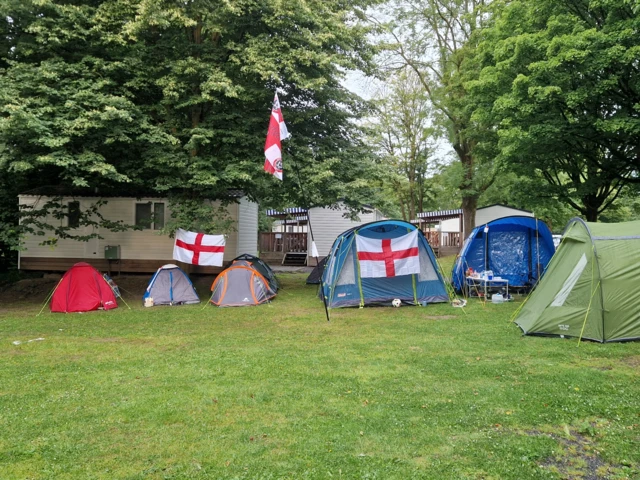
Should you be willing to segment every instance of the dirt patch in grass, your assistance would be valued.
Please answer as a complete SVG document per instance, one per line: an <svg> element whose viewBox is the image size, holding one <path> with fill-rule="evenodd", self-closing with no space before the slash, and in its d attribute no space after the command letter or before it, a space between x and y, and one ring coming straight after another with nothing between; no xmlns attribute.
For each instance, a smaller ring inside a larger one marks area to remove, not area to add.
<svg viewBox="0 0 640 480"><path fill-rule="evenodd" d="M622 359L622 363L623 363L628 366L635 368L640 367L640 355L633 355Z"/></svg>
<svg viewBox="0 0 640 480"><path fill-rule="evenodd" d="M27 352L20 348L15 348L11 349L8 349L3 352L9 355L14 356L25 355Z"/></svg>
<svg viewBox="0 0 640 480"><path fill-rule="evenodd" d="M552 458L548 458L538 464L542 467L548 469L566 480L598 480L612 477L621 466L612 465L603 460L600 456L594 438L572 429L565 428L565 436L550 433L546 433L535 430L526 432L530 436L547 436L557 441L560 447ZM590 429L596 426L592 423Z"/></svg>
<svg viewBox="0 0 640 480"><path fill-rule="evenodd" d="M428 316L422 317L430 320L444 320L457 318L456 316L452 315L442 315L438 316Z"/></svg>
<svg viewBox="0 0 640 480"><path fill-rule="evenodd" d="M124 340L122 337L107 337L105 338L95 338L91 339L95 342L100 343L115 343L120 342Z"/></svg>
<svg viewBox="0 0 640 480"><path fill-rule="evenodd" d="M95 337L90 339L92 342L108 344L109 343L125 343L129 344L140 345L153 344L154 342L153 340L145 338L116 337Z"/></svg>

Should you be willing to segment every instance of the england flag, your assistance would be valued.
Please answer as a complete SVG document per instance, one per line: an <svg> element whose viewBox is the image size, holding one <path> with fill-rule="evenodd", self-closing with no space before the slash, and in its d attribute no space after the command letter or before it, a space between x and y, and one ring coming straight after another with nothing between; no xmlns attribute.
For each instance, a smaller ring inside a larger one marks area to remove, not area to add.
<svg viewBox="0 0 640 480"><path fill-rule="evenodd" d="M289 137L289 134L282 114L278 97L276 92L274 99L267 136L265 144L265 157L264 170L269 173L273 174L277 178L283 180L282 162L281 141Z"/></svg>
<svg viewBox="0 0 640 480"><path fill-rule="evenodd" d="M177 229L175 237L175 241L173 255L174 259L188 264L212 266L222 266L223 262L225 243L225 239L224 235L207 235L200 233L186 231L182 229Z"/></svg>
<svg viewBox="0 0 640 480"><path fill-rule="evenodd" d="M416 274L420 272L418 237L419 231L415 230L403 236L391 239L376 239L356 235L356 247L360 268L360 274L362 278L394 277L404 275Z"/></svg>

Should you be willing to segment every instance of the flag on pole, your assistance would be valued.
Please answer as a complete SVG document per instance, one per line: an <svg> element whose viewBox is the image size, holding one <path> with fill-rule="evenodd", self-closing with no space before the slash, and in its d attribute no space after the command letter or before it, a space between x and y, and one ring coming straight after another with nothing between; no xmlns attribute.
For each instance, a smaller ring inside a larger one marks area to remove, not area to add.
<svg viewBox="0 0 640 480"><path fill-rule="evenodd" d="M222 266L225 246L225 239L224 235L207 235L200 233L186 231L182 229L177 229L175 237L175 241L173 253L173 259L190 264L212 266Z"/></svg>
<svg viewBox="0 0 640 480"><path fill-rule="evenodd" d="M281 141L289 137L288 131L284 121L278 97L276 92L274 99L265 146L265 156L264 171L272 174L277 178L283 180L282 164Z"/></svg>
<svg viewBox="0 0 640 480"><path fill-rule="evenodd" d="M394 277L404 275L416 274L420 272L418 240L418 229L405 235L392 239L376 239L356 235L356 247L360 268L360 274L362 278Z"/></svg>

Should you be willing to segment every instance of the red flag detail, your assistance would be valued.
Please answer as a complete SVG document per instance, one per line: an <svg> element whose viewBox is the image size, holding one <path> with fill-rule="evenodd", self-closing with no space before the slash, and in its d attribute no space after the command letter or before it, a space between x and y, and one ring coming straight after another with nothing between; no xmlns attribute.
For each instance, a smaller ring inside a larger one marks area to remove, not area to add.
<svg viewBox="0 0 640 480"><path fill-rule="evenodd" d="M265 156L264 171L272 174L277 178L283 180L282 163L281 140L287 139L289 135L282 114L278 98L276 93L274 99L267 136L265 144Z"/></svg>

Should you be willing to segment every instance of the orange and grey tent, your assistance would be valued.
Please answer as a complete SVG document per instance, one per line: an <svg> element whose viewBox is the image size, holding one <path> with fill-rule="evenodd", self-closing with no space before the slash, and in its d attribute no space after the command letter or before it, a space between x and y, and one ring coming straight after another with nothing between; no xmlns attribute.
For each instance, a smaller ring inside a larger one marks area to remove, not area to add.
<svg viewBox="0 0 640 480"><path fill-rule="evenodd" d="M270 285L266 278L248 261L240 260L242 261L235 261L231 266L220 273L213 283L211 288L212 294L210 302L220 307L231 306L243 306L256 305L267 302L276 295L275 291Z"/></svg>

